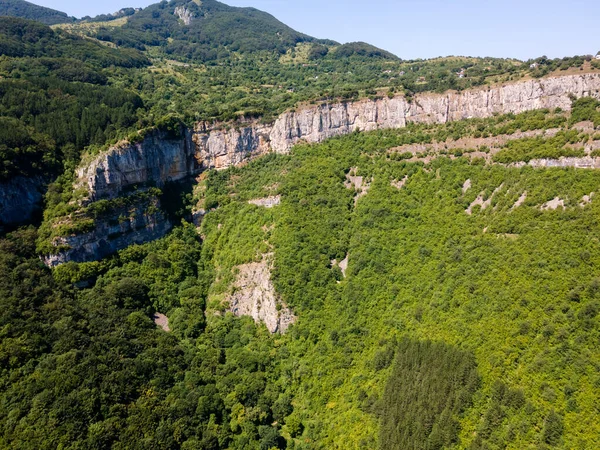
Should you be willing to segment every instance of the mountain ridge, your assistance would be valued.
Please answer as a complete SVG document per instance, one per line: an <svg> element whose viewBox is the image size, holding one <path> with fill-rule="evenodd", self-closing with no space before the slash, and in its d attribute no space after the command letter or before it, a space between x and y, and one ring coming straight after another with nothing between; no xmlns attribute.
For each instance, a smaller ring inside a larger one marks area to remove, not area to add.
<svg viewBox="0 0 600 450"><path fill-rule="evenodd" d="M60 11L45 7L23 0L0 0L0 16L10 16L17 17L39 21L47 25L51 25L69 23L74 23L77 19L69 16L65 13Z"/></svg>

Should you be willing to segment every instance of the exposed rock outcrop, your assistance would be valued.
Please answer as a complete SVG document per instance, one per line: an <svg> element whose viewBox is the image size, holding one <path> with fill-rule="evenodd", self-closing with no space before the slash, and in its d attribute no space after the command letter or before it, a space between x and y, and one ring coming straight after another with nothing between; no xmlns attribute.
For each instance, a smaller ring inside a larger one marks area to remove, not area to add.
<svg viewBox="0 0 600 450"><path fill-rule="evenodd" d="M184 24L184 25L189 26L192 22L194 18L194 14L186 7L184 6L179 6L175 8L174 13Z"/></svg>
<svg viewBox="0 0 600 450"><path fill-rule="evenodd" d="M555 198L543 204L540 208L542 210L555 210L559 208L565 209L565 201L559 197L555 197Z"/></svg>
<svg viewBox="0 0 600 450"><path fill-rule="evenodd" d="M490 197L484 200L485 192L481 192L478 196L469 206L465 211L468 215L472 215L474 207L479 205L481 210L484 210L491 206L494 196L498 194L503 188L505 184L502 184L494 190Z"/></svg>
<svg viewBox="0 0 600 450"><path fill-rule="evenodd" d="M279 205L281 202L281 197L282 196L278 195L277 196L273 196L264 198L249 200L248 203L251 204L267 208L272 208L275 206Z"/></svg>
<svg viewBox="0 0 600 450"><path fill-rule="evenodd" d="M103 217L95 221L94 230L80 234L75 234L58 238L53 243L57 250L54 254L45 257L44 261L47 266L52 267L72 261L77 262L85 262L101 259L129 246L135 244L140 244L161 238L167 234L172 228L172 224L160 208L159 200L153 196L146 200L133 206L114 209Z"/></svg>
<svg viewBox="0 0 600 450"><path fill-rule="evenodd" d="M347 134L357 130L367 131L378 129L405 127L408 122L423 123L438 123L475 117L489 117L497 113L515 113L542 108L554 108L571 109L571 96L580 97L590 95L600 98L600 74L582 74L526 81L490 88L480 88L458 93L416 95L410 103L403 97L363 100L352 103L321 104L282 114L272 125L266 125L255 121L233 127L220 124L198 123L193 130L185 130L180 139L169 138L163 133L155 132L137 144L124 144L113 148L78 171L79 184L86 185L92 198L114 197L126 186L148 182L163 183L168 180L179 180L189 175L194 175L205 169L222 169L239 164L253 157L271 152L286 153L298 142L318 143L332 137Z"/></svg>
<svg viewBox="0 0 600 450"><path fill-rule="evenodd" d="M268 258L266 255L263 261L237 266L238 274L234 287L235 291L228 297L230 310L235 316L251 316L257 323L263 322L271 333L285 333L289 327L296 319L291 310L281 302L278 298L271 280L271 272Z"/></svg>
<svg viewBox="0 0 600 450"><path fill-rule="evenodd" d="M600 97L600 74L581 74L517 82L503 86L479 88L468 91L417 95L410 102L403 97L315 105L284 113L273 124L264 124L254 121L235 125L198 123L193 129L181 130L178 137L162 132L151 132L139 143L118 145L78 169L75 188L85 188L88 193L86 202L115 198L138 186L155 185L160 187L169 181L182 180L208 169L222 169L270 152L286 153L298 142L316 143L358 130L366 131L378 129L404 127L408 122L423 123L438 123L476 117L483 118L498 113L515 113L542 108L571 109L571 97L591 96ZM145 241L159 237L170 229L171 225L162 213L149 216L142 212L142 217L130 219L134 225L117 237L118 231L100 221L94 234L64 237L72 250L59 256L51 256L49 260L53 265L71 260L80 261L98 259L141 239ZM562 159L558 162L544 161L531 161L532 166L556 166L599 167L598 160L590 157L576 160ZM142 231L145 222L149 228L148 232ZM108 235L112 236L111 245L101 244L109 242Z"/></svg>
<svg viewBox="0 0 600 450"><path fill-rule="evenodd" d="M409 103L404 97L385 98L373 101L365 100L353 103L340 103L316 106L284 114L277 119L270 134L272 149L277 152L286 152L296 143L302 140L313 143L320 142L331 137L347 134L357 130L366 131L385 128L402 128L409 122L420 123L442 123L470 118L486 118L494 114L515 113L544 108L561 108L569 111L571 107L571 96L581 97L588 96L600 97L600 74L583 74L524 81L490 88L481 88L460 92L449 92L445 94L421 94L414 97L413 101Z"/></svg>
<svg viewBox="0 0 600 450"><path fill-rule="evenodd" d="M200 122L195 126L193 138L196 148L196 157L200 164L202 169L222 169L239 164L250 158L271 152L271 136L272 126L259 124L258 122L252 122L240 127L226 127L222 124L209 124L205 122Z"/></svg>
<svg viewBox="0 0 600 450"><path fill-rule="evenodd" d="M154 314L152 318L155 324L162 329L162 330L166 332L170 332L171 330L169 326L169 320L167 316L161 313L158 313L158 312Z"/></svg>
<svg viewBox="0 0 600 450"><path fill-rule="evenodd" d="M117 197L126 189L135 186L143 186L150 183L160 187L170 181L179 181L200 172L200 165L195 157L195 149L190 131L182 129L179 136L174 136L170 133L156 131L149 134L140 142L131 144L126 142L112 148L77 170L77 180L75 188L85 187L89 194L89 200L93 201L105 198L110 199Z"/></svg>

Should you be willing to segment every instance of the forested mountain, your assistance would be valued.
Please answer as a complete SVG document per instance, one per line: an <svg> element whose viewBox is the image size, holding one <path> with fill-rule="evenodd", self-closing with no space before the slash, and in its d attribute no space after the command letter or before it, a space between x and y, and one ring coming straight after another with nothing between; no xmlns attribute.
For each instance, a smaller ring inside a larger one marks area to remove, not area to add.
<svg viewBox="0 0 600 450"><path fill-rule="evenodd" d="M34 20L50 25L73 22L77 19L70 17L65 13L31 3L24 0L0 0L0 16L10 16Z"/></svg>
<svg viewBox="0 0 600 450"><path fill-rule="evenodd" d="M189 60L206 61L225 59L234 51L242 54L263 51L275 51L282 53L302 42L314 42L314 38L295 31L268 14L253 8L242 8L232 7L213 0L196 1L184 0L174 0L169 2L165 1L152 5L132 15L122 27L108 28L97 33L99 39L113 42L121 46L143 49L149 46L162 46L166 54Z"/></svg>
<svg viewBox="0 0 600 450"><path fill-rule="evenodd" d="M34 249L35 229L25 229L0 239L2 330L0 418L0 443L4 448L77 446L99 448L405 449L454 448L595 448L598 444L599 288L598 204L593 199L600 182L598 170L506 166L502 161L519 147L525 157L532 140L518 135L559 129L572 136L569 141L599 142L600 134L578 129L581 119L600 122L599 103L580 101L571 116L560 111L542 111L436 125L412 125L404 129L352 134L317 145L298 145L290 155L269 155L238 168L206 173L192 198L209 211L199 229L187 224L154 243L133 246L102 262L63 265L52 272L40 265ZM299 318L286 334L270 335L263 325L231 315L228 299L249 289L235 280L250 267L264 267L265 258L272 258L272 286ZM435 144L493 138L513 133L510 147L469 149ZM540 138L541 157L552 158L566 150L577 156L581 150L553 137ZM168 314L171 333L155 327L151 318L156 310ZM280 204L268 209L255 199L280 196ZM429 153L414 151L423 142L433 147Z"/></svg>
<svg viewBox="0 0 600 450"><path fill-rule="evenodd" d="M147 8L79 20L21 1L1 1L0 24L0 310L0 449L80 449L401 450L600 449L600 241L600 62L589 56L530 60L454 57L407 61L363 42L340 44L303 35L256 8L234 8L213 0L163 1Z"/></svg>
<svg viewBox="0 0 600 450"><path fill-rule="evenodd" d="M0 16L0 51L4 56L0 62L0 115L2 139L0 145L0 179L6 180L18 175L58 175L66 164L76 164L82 149L91 144L103 145L107 139L113 139L138 121L136 111L144 106L142 99L131 90L108 86L108 69L117 67L130 68L148 66L149 60L136 51L112 49L98 43L60 31L56 31L35 21Z"/></svg>

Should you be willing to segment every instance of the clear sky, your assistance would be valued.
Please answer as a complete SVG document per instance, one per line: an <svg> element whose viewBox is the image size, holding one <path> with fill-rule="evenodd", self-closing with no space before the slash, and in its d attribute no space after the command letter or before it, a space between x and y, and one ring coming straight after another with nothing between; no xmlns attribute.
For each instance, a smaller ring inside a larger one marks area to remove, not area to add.
<svg viewBox="0 0 600 450"><path fill-rule="evenodd" d="M332 39L341 42L364 41L388 50L405 59L424 58L453 55L511 57L526 59L543 55L558 57L579 54L596 54L600 49L600 35L597 30L600 19L600 0L360 0L226 0L223 2L233 6L251 6L268 12L297 30L316 37ZM139 7L158 2L154 0L29 0L35 3L63 11L78 17L114 12L124 7Z"/></svg>

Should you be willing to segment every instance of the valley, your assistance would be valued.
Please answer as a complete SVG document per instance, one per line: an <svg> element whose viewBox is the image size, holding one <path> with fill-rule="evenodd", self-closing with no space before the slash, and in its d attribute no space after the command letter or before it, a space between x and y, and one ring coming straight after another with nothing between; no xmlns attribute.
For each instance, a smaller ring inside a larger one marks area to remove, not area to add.
<svg viewBox="0 0 600 450"><path fill-rule="evenodd" d="M410 61L363 42L339 43L302 34L256 8L236 8L213 0L173 0L81 19L21 0L0 0L0 309L0 448L83 449L405 450L591 449L600 447L600 272L600 58L593 55L530 59L454 57Z"/></svg>

